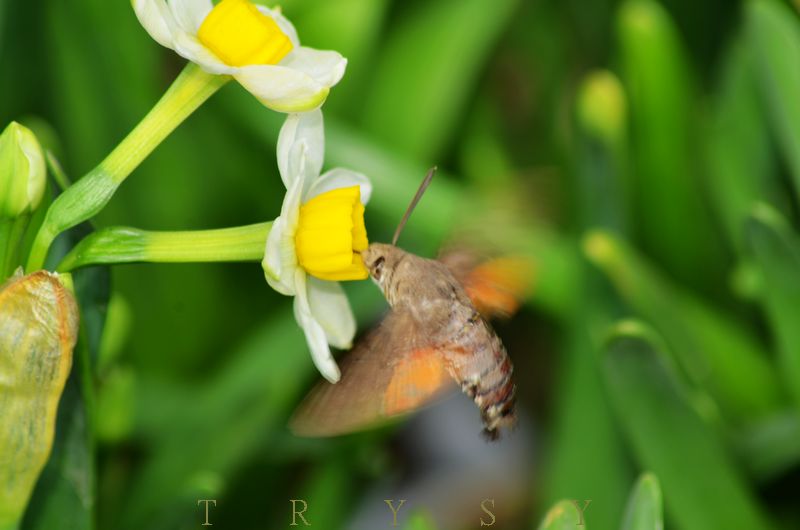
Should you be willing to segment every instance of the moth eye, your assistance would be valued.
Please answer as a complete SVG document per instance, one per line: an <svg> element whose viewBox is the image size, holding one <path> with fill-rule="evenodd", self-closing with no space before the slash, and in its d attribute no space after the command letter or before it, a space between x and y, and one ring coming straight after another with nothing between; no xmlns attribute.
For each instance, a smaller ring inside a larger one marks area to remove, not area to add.
<svg viewBox="0 0 800 530"><path fill-rule="evenodd" d="M383 265L385 261L385 259L383 256L379 256L373 263L373 275L377 278L379 278L382 272Z"/></svg>

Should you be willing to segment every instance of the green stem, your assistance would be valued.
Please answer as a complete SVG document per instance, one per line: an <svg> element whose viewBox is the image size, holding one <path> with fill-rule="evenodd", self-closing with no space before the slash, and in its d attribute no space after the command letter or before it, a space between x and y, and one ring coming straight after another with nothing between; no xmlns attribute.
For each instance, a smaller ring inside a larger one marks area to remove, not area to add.
<svg viewBox="0 0 800 530"><path fill-rule="evenodd" d="M28 259L27 270L31 271L41 269L44 265L50 245L58 234L96 215L109 201L121 183L166 137L196 109L231 78L224 76L219 76L207 73L194 64L190 62L162 98L134 129L98 166L59 196L50 207L34 242Z"/></svg>
<svg viewBox="0 0 800 530"><path fill-rule="evenodd" d="M175 263L188 262L218 262L259 261L263 258L266 242L272 223L268 222L239 227L211 230L171 232L160 232L146 231L125 227L111 227L92 233L79 243L63 260L58 267L58 271L70 271L89 265L141 262Z"/></svg>
<svg viewBox="0 0 800 530"><path fill-rule="evenodd" d="M15 268L20 265L19 261L19 248L30 218L30 215L23 215L17 218L0 221L0 282L8 277L13 273Z"/></svg>

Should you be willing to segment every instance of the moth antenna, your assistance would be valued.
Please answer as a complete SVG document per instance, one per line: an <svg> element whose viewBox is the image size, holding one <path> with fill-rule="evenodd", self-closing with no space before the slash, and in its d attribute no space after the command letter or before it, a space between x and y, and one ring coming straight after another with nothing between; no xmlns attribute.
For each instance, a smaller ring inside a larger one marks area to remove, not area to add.
<svg viewBox="0 0 800 530"><path fill-rule="evenodd" d="M437 166L433 166L427 173L415 195L408 207L396 230L392 240L392 245L395 246L399 237L411 214L419 202L427 188L431 182L437 170Z"/></svg>

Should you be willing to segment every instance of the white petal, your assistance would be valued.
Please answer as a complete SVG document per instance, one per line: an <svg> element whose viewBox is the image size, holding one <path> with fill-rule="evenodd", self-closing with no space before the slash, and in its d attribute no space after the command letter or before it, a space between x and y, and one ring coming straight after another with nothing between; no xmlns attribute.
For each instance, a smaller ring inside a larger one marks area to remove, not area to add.
<svg viewBox="0 0 800 530"><path fill-rule="evenodd" d="M180 28L184 31L192 35L196 35L201 25L213 7L211 0L170 0L170 6L175 20Z"/></svg>
<svg viewBox="0 0 800 530"><path fill-rule="evenodd" d="M356 330L356 321L344 291L339 283L317 279L308 275L306 284L311 314L324 330L329 344L339 349L350 349Z"/></svg>
<svg viewBox="0 0 800 530"><path fill-rule="evenodd" d="M274 221L266 242L265 253L262 263L266 280L272 288L281 293L290 296L295 295L295 276L298 271L303 272L298 268L295 243L295 234L299 216L299 212L303 183L303 179L297 179L287 192L282 207L281 215Z"/></svg>
<svg viewBox="0 0 800 530"><path fill-rule="evenodd" d="M323 376L332 383L338 382L340 378L340 372L329 347L325 331L318 321L312 316L306 286L305 273L298 270L296 288L297 294L294 301L294 308L295 318L304 331L314 364Z"/></svg>
<svg viewBox="0 0 800 530"><path fill-rule="evenodd" d="M178 54L191 61L199 65L204 70L212 74L229 75L235 73L238 69L230 66L221 61L216 55L207 48L193 35L177 28L173 35L174 45L174 49Z"/></svg>
<svg viewBox="0 0 800 530"><path fill-rule="evenodd" d="M334 51L323 51L305 47L294 48L278 65L305 73L322 86L331 87L337 84L346 72L347 61L342 55Z"/></svg>
<svg viewBox="0 0 800 530"><path fill-rule="evenodd" d="M250 65L239 68L234 74L235 78L267 107L280 112L293 113L306 112L320 107L324 102L329 92L329 87L318 83L315 79L303 72L283 66L269 65Z"/></svg>
<svg viewBox="0 0 800 530"><path fill-rule="evenodd" d="M275 20L281 30L290 40L295 48L299 47L300 43L297 32L293 24L284 16L282 14L279 9L270 10L269 8L261 5L257 5L259 11Z"/></svg>
<svg viewBox="0 0 800 530"><path fill-rule="evenodd" d="M132 0L132 5L136 15L141 24L151 37L162 46L173 49L173 34L176 24L171 12L164 0Z"/></svg>
<svg viewBox="0 0 800 530"><path fill-rule="evenodd" d="M344 168L336 168L329 171L324 174L312 184L308 192L304 197L304 202L324 193L336 189L360 185L361 199L362 204L367 204L371 195L372 189L371 182L367 176Z"/></svg>
<svg viewBox="0 0 800 530"><path fill-rule="evenodd" d="M280 174L285 186L289 188L292 182L302 170L305 174L308 183L313 182L319 176L323 162L324 150L324 126L322 113L319 109L306 113L289 115L282 126L279 136L277 148L277 158Z"/></svg>

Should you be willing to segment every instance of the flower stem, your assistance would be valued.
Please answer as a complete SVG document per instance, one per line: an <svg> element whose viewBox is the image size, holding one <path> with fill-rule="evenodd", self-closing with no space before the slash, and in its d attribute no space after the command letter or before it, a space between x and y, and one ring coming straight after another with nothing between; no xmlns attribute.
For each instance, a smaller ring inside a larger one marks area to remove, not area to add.
<svg viewBox="0 0 800 530"><path fill-rule="evenodd" d="M145 231L126 227L111 227L92 233L79 243L63 260L58 267L58 272L71 271L88 265L142 262L177 263L182 262L218 262L259 261L263 258L266 240L272 225L271 221L247 226L213 230L166 232Z"/></svg>
<svg viewBox="0 0 800 530"><path fill-rule="evenodd" d="M171 132L205 101L231 78L207 73L194 64L189 63L161 99L133 130L99 165L60 195L50 207L32 246L27 265L29 271L41 269L44 265L50 245L58 234L96 215L109 201L119 186L127 177Z"/></svg>

